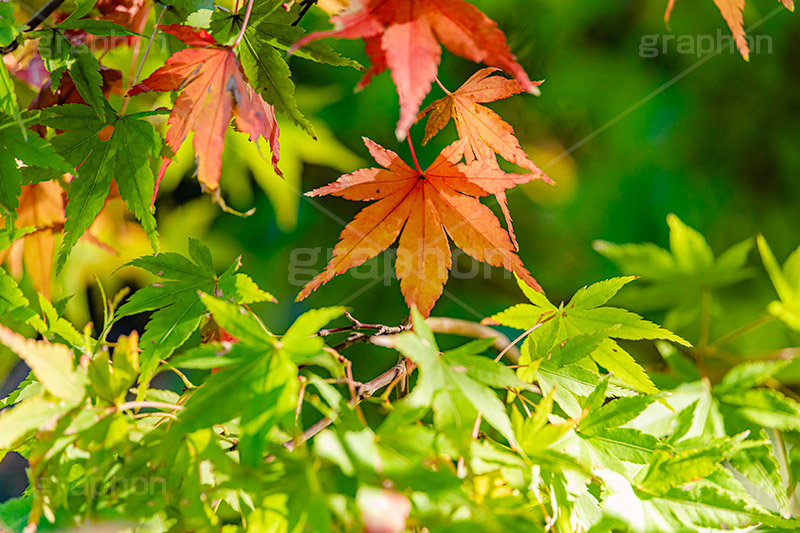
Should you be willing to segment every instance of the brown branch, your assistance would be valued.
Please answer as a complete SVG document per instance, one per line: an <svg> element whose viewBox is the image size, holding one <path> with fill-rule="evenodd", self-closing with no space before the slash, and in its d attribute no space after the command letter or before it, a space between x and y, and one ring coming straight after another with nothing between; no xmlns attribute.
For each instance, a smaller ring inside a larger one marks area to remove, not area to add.
<svg viewBox="0 0 800 533"><path fill-rule="evenodd" d="M352 322L352 326L324 329L321 330L315 335L323 337L333 334L344 332L353 332L367 329L376 331L375 335L384 335L400 333L409 329L411 327L406 323L393 327L380 324L366 324L359 321L348 312L344 312L345 316Z"/></svg>
<svg viewBox="0 0 800 533"><path fill-rule="evenodd" d="M426 319L426 323L435 333L454 334L471 338L494 338L493 348L504 355L515 364L519 361L520 351L505 335L491 328L477 323L464 320L444 317L434 317ZM344 332L353 332L346 340L334 347L336 352L359 342L370 342L378 346L393 347L391 336L407 331L412 327L409 323L394 327L377 324L363 324L347 312L346 317L354 324L346 327L320 330L316 335L321 337ZM371 381L356 386L356 395L351 398L349 405L354 406L381 389L408 375L416 366L412 361L405 359L396 365ZM299 436L282 444L291 451L332 424L335 419L324 417L308 428ZM373 334L361 333L362 329L376 330Z"/></svg>
<svg viewBox="0 0 800 533"><path fill-rule="evenodd" d="M333 347L334 350L338 352L360 342L371 342L374 337L398 334L408 330L412 327L407 320L399 326L389 326L381 324L366 324L359 321L346 311L345 316L352 322L351 326L335 328L323 329L318 332L316 336L324 337L335 334L348 332L352 333L346 339ZM364 333L360 330L374 330L374 333Z"/></svg>
<svg viewBox="0 0 800 533"><path fill-rule="evenodd" d="M506 350L505 355L512 364L517 364L520 357L520 350L515 346L508 348L512 343L506 336L494 329L477 323L459 319L443 317L431 317L426 320L426 324L436 333L453 334L471 338L481 339L486 338L496 338L492 346L497 351L501 353Z"/></svg>
<svg viewBox="0 0 800 533"><path fill-rule="evenodd" d="M297 26L301 20L306 14L312 6L316 4L318 0L301 0L300 4L301 6L301 10L299 14L297 19L290 26Z"/></svg>
<svg viewBox="0 0 800 533"><path fill-rule="evenodd" d="M355 406L365 399L371 396L376 392L392 383L397 379L406 375L413 370L417 366L412 362L404 359L402 361L371 381L359 385L356 390L356 395L349 402L350 406ZM335 420L328 417L324 417L304 431L296 438L283 443L288 450L293 450L299 445L308 440L329 426Z"/></svg>

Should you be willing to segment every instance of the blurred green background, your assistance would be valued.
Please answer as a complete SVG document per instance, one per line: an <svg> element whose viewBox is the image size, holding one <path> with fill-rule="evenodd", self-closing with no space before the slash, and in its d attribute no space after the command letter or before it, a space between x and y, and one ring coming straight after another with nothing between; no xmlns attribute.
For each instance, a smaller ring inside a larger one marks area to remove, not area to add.
<svg viewBox="0 0 800 533"><path fill-rule="evenodd" d="M730 32L712 0L677 2L668 31L663 20L665 1L474 0L479 7L503 29L515 54L532 79L545 79L540 97L521 95L489 105L513 125L525 151L559 184L555 187L533 182L508 192L522 260L556 303L586 284L618 274L614 266L592 250L592 241L667 243L666 215L672 212L705 235L716 252L762 231L781 261L800 243L800 121L800 22L773 0L748 0L744 19L749 35L762 37L748 64L730 46L712 57L679 52L675 39L663 49L664 35L728 37ZM352 94L361 73L290 58L300 103L318 129L319 142L299 132L279 116L284 170L290 175L284 183L269 172L267 162L233 134L229 137L221 183L226 201L237 210L257 209L248 219L221 212L194 180L192 152L184 153L165 181L156 205L163 250L185 251L188 237L200 238L210 245L220 271L241 255L244 270L281 302L254 307L274 331L281 332L306 309L345 303L360 321L396 325L408 314L388 255L328 283L299 304L293 302L302 285L325 265L342 228L365 204L327 197L310 201L299 196L359 167L374 165L360 139L365 135L411 162L407 145L393 138L398 115L397 95L387 72L377 77L364 92ZM479 271L478 277L451 276L432 314L477 320L523 300L513 278L502 270L476 265L462 253L454 255L460 272ZM89 318L99 319L96 290L85 285L100 267L104 284L137 286L149 281L128 268L110 273L130 258L149 251L134 240L115 257L81 242L61 282L61 296L78 291L68 310L81 327ZM734 322L746 322L775 295L765 275L761 274L732 291L723 304ZM396 353L359 345L349 351L357 378L370 378L396 359ZM423 169L457 136L452 123L423 148L423 123L410 130ZM445 51L438 77L452 91L480 67ZM338 51L366 64L362 43L355 41L329 41ZM302 22L309 30L329 27L325 14L313 10ZM658 55L644 58L640 51L643 37L657 42ZM149 73L166 57L155 52L144 73ZM443 95L435 85L425 105Z"/></svg>

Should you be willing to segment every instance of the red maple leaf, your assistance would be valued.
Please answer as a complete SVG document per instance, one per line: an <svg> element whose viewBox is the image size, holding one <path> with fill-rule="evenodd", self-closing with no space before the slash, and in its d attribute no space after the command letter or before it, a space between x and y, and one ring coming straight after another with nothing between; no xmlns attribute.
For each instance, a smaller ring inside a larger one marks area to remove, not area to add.
<svg viewBox="0 0 800 533"><path fill-rule="evenodd" d="M373 157L383 168L362 169L339 178L336 182L310 192L308 196L335 195L351 200L377 201L358 213L343 230L326 269L305 286L297 299L302 300L317 288L334 277L374 257L394 243L399 235L399 244L395 266L402 292L409 307L415 306L426 317L441 294L451 266L451 255L448 237L474 259L496 266L501 266L516 274L532 287L541 291L540 286L525 268L495 215L478 198L503 191L534 178L534 174L509 174L477 162L470 165L459 164L464 152L464 141L458 141L444 149L429 168L424 172L410 168L394 153L365 138L364 142Z"/></svg>
<svg viewBox="0 0 800 533"><path fill-rule="evenodd" d="M745 60L749 62L749 48L744 27L743 11L745 4L745 0L713 0L729 27L731 31L740 53ZM670 16L675 4L675 0L668 0L668 4L664 16L665 23L669 23ZM788 11L794 11L794 0L779 0Z"/></svg>
<svg viewBox="0 0 800 533"><path fill-rule="evenodd" d="M496 153L508 161L533 172L537 178L553 183L527 156L514 134L513 128L491 109L479 104L491 102L523 92L521 84L516 80L491 75L499 69L490 67L482 69L469 78L459 89L434 102L419 114L417 121L428 115L423 145L448 124L451 118L455 121L459 137L465 141L465 163L479 161L490 166L497 166ZM517 245L505 194L502 190L496 196L507 223L512 242Z"/></svg>
<svg viewBox="0 0 800 533"><path fill-rule="evenodd" d="M169 116L166 141L173 152L177 151L190 131L194 131L193 144L198 161L198 179L209 190L217 189L220 175L225 132L233 116L238 130L248 134L254 143L261 136L269 142L272 152L272 164L278 174L279 146L279 131L273 107L265 102L245 80L233 48L220 46L204 29L197 32L186 25L159 26L165 32L176 37L189 47L172 54L164 65L128 92L132 95L152 91L181 91Z"/></svg>
<svg viewBox="0 0 800 533"><path fill-rule="evenodd" d="M358 88L366 87L372 76L388 69L397 88L401 107L400 118L396 132L398 139L403 139L414 122L421 103L429 92L437 73L441 52L440 43L453 53L471 60L500 68L512 74L526 91L539 95L539 89L529 78L510 50L503 33L495 23L474 6L462 0L353 0L347 10L330 18L336 29L310 34L293 45L290 52L314 40L325 37L363 38L372 64Z"/></svg>

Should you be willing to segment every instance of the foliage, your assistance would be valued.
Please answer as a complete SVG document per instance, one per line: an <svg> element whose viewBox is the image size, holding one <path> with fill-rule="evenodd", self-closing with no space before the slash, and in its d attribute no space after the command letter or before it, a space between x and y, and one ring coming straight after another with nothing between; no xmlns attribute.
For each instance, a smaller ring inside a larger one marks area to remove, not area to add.
<svg viewBox="0 0 800 533"><path fill-rule="evenodd" d="M25 494L0 504L0 529L13 531L60 530L107 522L114 529L173 531L551 531L557 532L783 530L800 529L796 484L800 471L800 404L792 386L800 383L796 335L800 328L800 247L781 265L762 235L755 238L766 276L748 264L753 238L716 256L702 234L670 214L670 251L651 244L594 244L624 274L580 288L567 303L550 299L522 263L505 192L549 177L532 161L509 122L484 105L522 93L539 94L496 23L464 0L393 0L327 4L335 29L306 34L299 26L315 1L250 0L229 10L203 0L182 0L168 7L135 0L77 1L43 21L20 26L9 3L0 7L0 44L17 55L17 67L0 67L0 246L10 271L0 268L0 345L29 369L28 377L0 401L0 458L14 451L29 462ZM328 267L301 290L299 301L337 276L374 258L399 239L395 268L409 313L397 326L360 323L341 304L298 312L285 332L263 320L256 306L277 300L243 272L241 256L224 268L216 247L181 234L191 217L173 219L189 254L161 250L169 225L155 221L160 185L193 150L198 182L223 211L240 216L223 199L238 183L222 170L255 168L278 213L285 201L278 116L289 121L290 140L320 132L322 155L310 156L292 145L287 176L298 181L303 158L340 166L347 153L303 113L293 77L297 59L362 70L361 65L317 40L323 37L362 39L371 64L359 88L388 68L400 101L396 138L408 139L413 168L394 152L363 138L379 168L361 168L306 194L372 202L345 225ZM431 315L454 263L450 241L474 259L513 272L525 302L473 323ZM144 287L107 294L101 281L95 324L67 319L68 298L51 301L50 279L83 253L83 243L96 248L151 249L124 266ZM778 299L749 309L751 322L728 316L721 295L754 276L771 280ZM423 145L454 119L457 136L423 172L408 130L427 115ZM452 93L437 79L442 45L454 54L486 65ZM740 2L716 2L747 59ZM357 343L388 364L376 376L363 374L354 355ZM24 110L19 97L36 68L49 79ZM102 64L118 48L131 52L128 76ZM435 80L446 95L419 111ZM506 229L483 199L493 195L505 217ZM164 37L163 63L149 56L157 37ZM470 340L451 347L441 334L454 332ZM139 224L109 223L134 217ZM269 161L258 149L270 146Z"/></svg>
<svg viewBox="0 0 800 533"><path fill-rule="evenodd" d="M458 163L464 155L465 142L459 141L447 147L425 172L410 168L394 153L365 138L364 142L375 160L385 168L362 169L353 174L341 176L335 183L307 193L310 197L331 194L353 200L379 200L361 212L343 230L328 267L305 287L297 298L302 299L335 276L361 264L375 256L393 243L400 236L396 269L408 307L418 307L426 317L442 292L452 260L447 235L460 247L477 260L512 271L538 290L542 290L515 254L513 245L491 210L476 199L534 179L532 174L507 174L497 167L474 162L468 165Z"/></svg>

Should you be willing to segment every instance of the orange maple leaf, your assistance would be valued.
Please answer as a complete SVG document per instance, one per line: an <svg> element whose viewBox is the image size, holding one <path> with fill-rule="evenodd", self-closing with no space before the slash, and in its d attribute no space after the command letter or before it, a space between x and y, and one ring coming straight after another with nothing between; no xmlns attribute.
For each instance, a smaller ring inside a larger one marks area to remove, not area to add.
<svg viewBox="0 0 800 533"><path fill-rule="evenodd" d="M417 116L418 121L428 115L423 145L448 124L452 117L455 121L459 137L465 141L465 163L479 161L490 166L497 166L495 153L508 161L533 172L536 178L542 179L552 184L552 180L530 160L522 149L511 125L506 122L492 110L479 104L491 102L523 92L522 86L517 80L491 75L500 69L489 67L479 71L472 76L456 91L432 103ZM501 191L495 195L507 222L512 242L517 246L505 193ZM533 82L537 85L542 82Z"/></svg>
<svg viewBox="0 0 800 533"><path fill-rule="evenodd" d="M745 60L749 62L749 48L744 27L743 12L745 5L745 0L713 0L720 11L731 31L740 53ZM664 20L668 24L674 6L675 0L669 0L665 13ZM794 0L779 0L788 11L794 11Z"/></svg>
<svg viewBox="0 0 800 533"><path fill-rule="evenodd" d="M478 198L500 192L533 179L533 174L508 174L477 162L470 165L461 164L465 142L459 141L445 148L426 171L413 170L394 153L365 138L365 143L371 155L384 168L367 168L340 177L336 182L310 192L308 196L335 195L351 200L377 201L359 212L351 222L345 226L333 251L333 257L324 270L303 288L296 300L302 300L317 288L334 277L376 256L399 239L395 269L408 307L415 306L426 317L441 294L451 266L451 252L447 236L470 256L493 266L501 266L516 274L537 291L542 289L525 268L495 215Z"/></svg>
<svg viewBox="0 0 800 533"><path fill-rule="evenodd" d="M282 175L277 166L279 159L279 131L273 107L265 102L245 80L233 48L220 46L204 29L197 32L188 26L168 25L159 28L190 46L171 55L163 66L129 91L130 95L151 91L180 91L168 121L169 128L165 138L169 147L176 153L190 131L194 131L193 144L198 161L198 179L209 190L217 189L220 176L225 132L233 114L238 130L248 134L252 142L263 136L269 142L272 153L272 164L278 174ZM162 175L166 168L167 160L161 169Z"/></svg>
<svg viewBox="0 0 800 533"><path fill-rule="evenodd" d="M510 50L503 33L495 23L474 6L462 0L353 0L348 9L330 19L336 26L334 30L311 33L290 47L291 52L314 40L325 37L336 37L349 39L364 38L366 51L371 60L371 67L359 84L358 89L365 87L373 76L389 69L398 92L401 110L396 132L398 139L404 139L407 131L414 122L420 105L428 93L436 76L441 54L440 43L456 54L471 60L500 68L514 75L525 91L540 94L536 84L531 81Z"/></svg>
<svg viewBox="0 0 800 533"><path fill-rule="evenodd" d="M18 279L22 276L23 266L30 278L35 289L49 299L51 286L51 277L56 234L63 232L65 197L64 192L58 182L56 180L23 185L17 212L16 226L20 228L31 227L35 230L16 241L6 252L7 258L0 252L0 263L4 260L8 261L11 274Z"/></svg>

